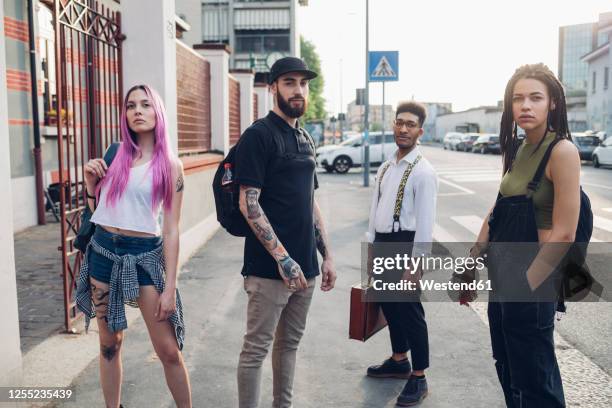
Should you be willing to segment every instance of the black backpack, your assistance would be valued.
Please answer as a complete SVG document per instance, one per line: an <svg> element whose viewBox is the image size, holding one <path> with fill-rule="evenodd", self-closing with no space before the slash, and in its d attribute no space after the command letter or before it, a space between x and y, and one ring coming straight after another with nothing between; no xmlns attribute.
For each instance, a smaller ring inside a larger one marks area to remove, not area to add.
<svg viewBox="0 0 612 408"><path fill-rule="evenodd" d="M239 209L239 194L240 188L239 184L235 182L236 167L235 160L235 153L240 143L240 139L229 151L227 155L217 168L213 181L213 190L216 208L217 220L226 231L232 235L240 237L245 237L250 230L250 228ZM275 126L268 117L264 117L255 121L251 126L259 124L263 124L272 135L277 146L277 154L282 156L285 152L285 145L284 141L277 131L273 130ZM225 170L225 164L231 164L231 169L234 180L227 188L224 188L221 183ZM314 152L315 148L313 138L302 128L301 130L307 138Z"/></svg>
<svg viewBox="0 0 612 408"><path fill-rule="evenodd" d="M241 140L240 138L237 143L230 149L227 155L219 165L213 179L213 190L215 202L217 219L223 228L232 235L240 237L245 237L250 229L239 208L239 196L240 186L235 181L236 168L235 163L235 154ZM230 185L225 188L221 183L225 170L225 164L231 164L231 169L234 180ZM267 117L265 117L254 122L251 126L261 123L275 136L276 132L272 131L272 125ZM281 154L284 152L284 144L277 141L278 147Z"/></svg>
<svg viewBox="0 0 612 408"><path fill-rule="evenodd" d="M91 223L90 220L92 213L86 200L85 207L81 214L81 220L79 229L74 241L74 247L84 254L86 250L95 230L95 224ZM110 145L103 158L109 168L113 161L120 145L119 141Z"/></svg>
<svg viewBox="0 0 612 408"><path fill-rule="evenodd" d="M593 232L593 214L589 197L580 186L580 203L579 218L574 241L565 258L565 264L563 268L563 282L559 300L557 310L564 313L566 310L565 300L578 300L574 297L580 293L584 294L585 288L601 295L602 288L600 284L594 280L586 264L587 249ZM543 176L548 161L554 147L561 139L556 139L551 142L546 151L539 165L533 178L528 185L528 192L532 194L536 191ZM518 143L516 148L518 151Z"/></svg>

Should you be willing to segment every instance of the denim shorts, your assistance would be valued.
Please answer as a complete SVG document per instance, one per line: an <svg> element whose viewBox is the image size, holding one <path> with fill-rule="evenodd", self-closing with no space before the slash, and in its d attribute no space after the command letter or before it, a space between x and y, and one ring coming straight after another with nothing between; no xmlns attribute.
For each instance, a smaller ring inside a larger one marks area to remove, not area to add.
<svg viewBox="0 0 612 408"><path fill-rule="evenodd" d="M126 254L136 255L150 251L162 244L162 237L133 237L111 233L105 230L101 227L96 227L92 239L95 239L99 245L118 256L128 255ZM88 265L90 277L100 282L108 284L110 282L113 263L114 262L90 248L88 256ZM143 286L148 285L154 285L153 281L140 265L137 265L137 274L139 285Z"/></svg>

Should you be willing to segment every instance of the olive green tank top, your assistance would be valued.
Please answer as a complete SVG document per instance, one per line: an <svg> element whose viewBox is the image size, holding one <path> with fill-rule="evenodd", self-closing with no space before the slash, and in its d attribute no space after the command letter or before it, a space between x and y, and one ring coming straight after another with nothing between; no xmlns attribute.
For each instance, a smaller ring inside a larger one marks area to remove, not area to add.
<svg viewBox="0 0 612 408"><path fill-rule="evenodd" d="M522 195L527 194L527 186L534 176L537 169L549 145L555 138L555 133L550 132L546 136L541 146L536 150L537 144L529 144L526 138L518 149L511 171L506 173L503 178L500 185L500 192L504 197ZM544 174L536 191L532 197L536 214L536 224L538 229L552 229L552 217L554 198L554 188L552 183Z"/></svg>

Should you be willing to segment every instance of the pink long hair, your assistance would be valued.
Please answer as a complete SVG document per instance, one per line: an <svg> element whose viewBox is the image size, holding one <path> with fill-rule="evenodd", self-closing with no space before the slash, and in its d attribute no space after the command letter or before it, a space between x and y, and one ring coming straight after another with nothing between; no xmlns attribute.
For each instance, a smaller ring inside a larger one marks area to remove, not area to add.
<svg viewBox="0 0 612 408"><path fill-rule="evenodd" d="M126 114L128 98L133 91L139 89L144 91L147 95L155 113L156 121L154 132L155 137L152 161L148 171L152 173L153 183L152 208L155 209L162 201L165 211L171 208L173 194L172 165L175 156L169 146L169 138L166 127L167 120L164 104L157 92L147 85L137 85L130 88L125 97L121 114L120 123L122 142L112 163L107 172L106 176L97 184L96 193L99 199L100 192L104 185L110 182L107 197L107 205L114 207L126 189L131 168L135 157L140 157L140 150L136 133L129 128Z"/></svg>

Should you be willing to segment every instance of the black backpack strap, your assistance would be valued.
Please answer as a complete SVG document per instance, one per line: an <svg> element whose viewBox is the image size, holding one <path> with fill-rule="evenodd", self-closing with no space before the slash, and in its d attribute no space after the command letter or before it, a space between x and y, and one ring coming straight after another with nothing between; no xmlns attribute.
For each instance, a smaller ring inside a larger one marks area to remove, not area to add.
<svg viewBox="0 0 612 408"><path fill-rule="evenodd" d="M307 130L304 128L300 127L299 130L304 134L310 145L313 152L313 154L316 158L316 148L314 140Z"/></svg>
<svg viewBox="0 0 612 408"><path fill-rule="evenodd" d="M556 139L551 142L546 151L534 175L532 180L528 183L527 190L527 196L529 197L533 195L537 189L542 178L547 164L550 158L552 151L554 147L561 139Z"/></svg>
<svg viewBox="0 0 612 408"><path fill-rule="evenodd" d="M259 120L266 127L272 136L279 149L278 154L282 155L286 152L285 142L283 138L279 136L279 132L274 130L275 125L271 121L267 116Z"/></svg>
<svg viewBox="0 0 612 408"><path fill-rule="evenodd" d="M104 161L106 162L107 166L110 166L114 159L117 153L120 143L118 142L113 142L109 147L104 155Z"/></svg>

